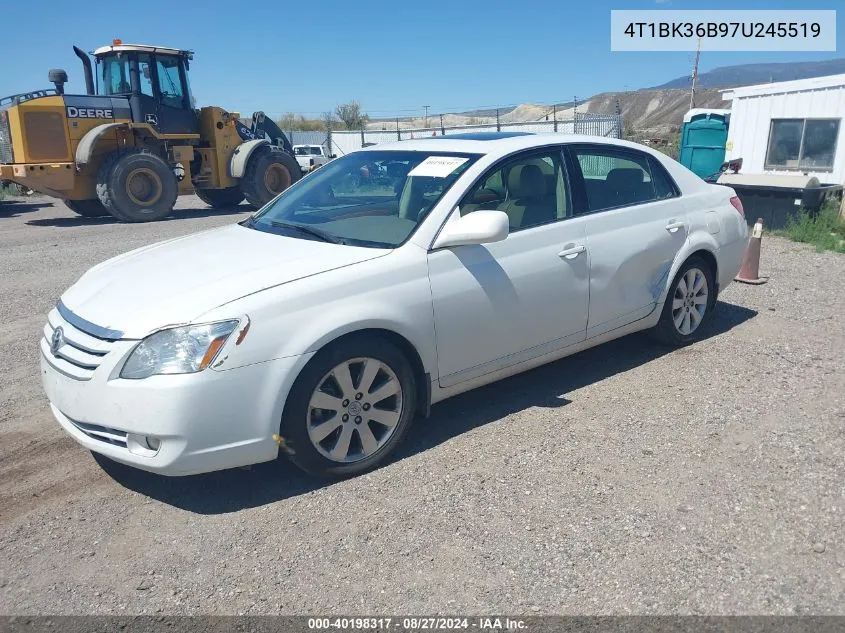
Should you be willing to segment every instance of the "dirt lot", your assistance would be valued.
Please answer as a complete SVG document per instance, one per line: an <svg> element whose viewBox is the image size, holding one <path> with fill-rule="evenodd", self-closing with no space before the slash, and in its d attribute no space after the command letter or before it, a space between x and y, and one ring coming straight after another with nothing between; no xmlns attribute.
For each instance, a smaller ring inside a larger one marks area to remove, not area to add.
<svg viewBox="0 0 845 633"><path fill-rule="evenodd" d="M772 281L759 287L734 284L725 291L705 341L683 350L667 351L636 335L435 406L431 420L418 422L396 460L370 475L326 485L305 477L284 462L184 479L166 479L99 463L65 435L51 417L39 382L37 342L48 310L85 269L107 257L162 238L236 221L243 213L214 213L189 197L173 220L138 226L77 218L61 204L41 198L0 205L0 614L183 613L433 613L845 613L845 326L845 256L819 254L773 237L764 239L762 268Z"/></svg>

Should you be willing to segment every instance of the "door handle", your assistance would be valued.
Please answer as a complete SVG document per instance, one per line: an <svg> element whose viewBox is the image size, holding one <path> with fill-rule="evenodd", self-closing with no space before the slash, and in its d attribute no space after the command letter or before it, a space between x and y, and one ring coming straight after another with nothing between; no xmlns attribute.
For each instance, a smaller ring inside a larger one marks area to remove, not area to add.
<svg viewBox="0 0 845 633"><path fill-rule="evenodd" d="M558 253L558 256L565 259L573 259L582 253L586 251L586 246L582 244L578 244L564 249Z"/></svg>
<svg viewBox="0 0 845 633"><path fill-rule="evenodd" d="M685 222L681 221L673 221L666 225L665 229L671 233L674 233L681 229L685 227Z"/></svg>

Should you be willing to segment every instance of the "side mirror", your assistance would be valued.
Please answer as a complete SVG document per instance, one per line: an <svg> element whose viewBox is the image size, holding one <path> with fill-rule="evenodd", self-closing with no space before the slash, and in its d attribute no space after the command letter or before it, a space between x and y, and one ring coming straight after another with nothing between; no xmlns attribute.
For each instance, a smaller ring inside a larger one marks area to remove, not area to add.
<svg viewBox="0 0 845 633"><path fill-rule="evenodd" d="M489 211L479 210L462 217L456 212L454 212L434 243L433 248L440 248L463 245L473 245L497 242L505 239L509 233L509 219L506 213L499 211Z"/></svg>

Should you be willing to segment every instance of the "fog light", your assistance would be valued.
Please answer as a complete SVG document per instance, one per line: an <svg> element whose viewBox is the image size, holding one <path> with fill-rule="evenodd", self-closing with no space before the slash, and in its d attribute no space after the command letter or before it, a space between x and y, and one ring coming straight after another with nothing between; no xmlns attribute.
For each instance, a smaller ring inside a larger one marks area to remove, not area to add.
<svg viewBox="0 0 845 633"><path fill-rule="evenodd" d="M154 437L148 436L144 438L147 448L153 451L158 451L160 447L161 443L160 439Z"/></svg>

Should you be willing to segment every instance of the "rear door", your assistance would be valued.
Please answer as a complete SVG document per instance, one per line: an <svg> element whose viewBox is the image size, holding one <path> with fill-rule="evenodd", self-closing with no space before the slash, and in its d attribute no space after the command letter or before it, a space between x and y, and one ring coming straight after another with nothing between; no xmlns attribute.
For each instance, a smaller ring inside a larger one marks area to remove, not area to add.
<svg viewBox="0 0 845 633"><path fill-rule="evenodd" d="M586 246L590 257L590 295L587 338L595 336L647 316L655 307L675 258L687 239L688 227L682 199L679 190L659 161L644 152L610 145L590 144L574 144L567 148L567 163L573 174L573 189L576 194L575 215L585 217Z"/></svg>

